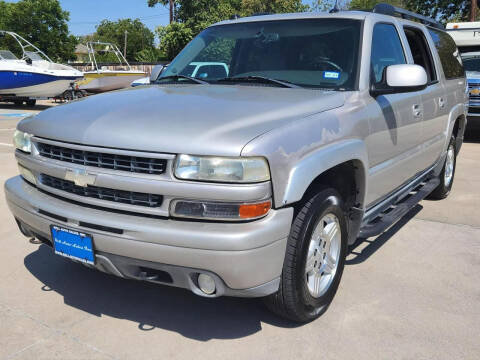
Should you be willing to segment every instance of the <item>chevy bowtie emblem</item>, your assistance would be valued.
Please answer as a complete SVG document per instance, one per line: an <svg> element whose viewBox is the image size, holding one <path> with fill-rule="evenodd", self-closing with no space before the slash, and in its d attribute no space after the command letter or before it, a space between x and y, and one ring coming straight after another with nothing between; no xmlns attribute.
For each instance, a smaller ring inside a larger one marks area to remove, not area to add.
<svg viewBox="0 0 480 360"><path fill-rule="evenodd" d="M96 180L96 175L89 174L87 171L78 169L74 169L76 170L67 170L65 176L65 180L71 181L75 183L75 185L82 187L86 187L89 185L94 185L94 184Z"/></svg>

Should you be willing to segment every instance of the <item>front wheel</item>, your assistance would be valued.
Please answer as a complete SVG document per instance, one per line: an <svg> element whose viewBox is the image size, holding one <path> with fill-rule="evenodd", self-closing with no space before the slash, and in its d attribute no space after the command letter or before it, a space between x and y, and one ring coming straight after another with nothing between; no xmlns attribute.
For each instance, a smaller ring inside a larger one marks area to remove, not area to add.
<svg viewBox="0 0 480 360"><path fill-rule="evenodd" d="M452 188L453 184L456 167L456 142L455 137L452 136L447 151L445 162L441 172L439 176L440 182L439 186L426 198L432 200L438 200L445 199L449 194Z"/></svg>
<svg viewBox="0 0 480 360"><path fill-rule="evenodd" d="M282 274L278 292L266 298L266 304L272 311L283 317L299 322L307 322L315 319L325 312L332 301L338 288L343 271L346 257L348 236L345 212L342 200L338 192L330 188L326 188L312 197L302 205L294 220L288 241Z"/></svg>

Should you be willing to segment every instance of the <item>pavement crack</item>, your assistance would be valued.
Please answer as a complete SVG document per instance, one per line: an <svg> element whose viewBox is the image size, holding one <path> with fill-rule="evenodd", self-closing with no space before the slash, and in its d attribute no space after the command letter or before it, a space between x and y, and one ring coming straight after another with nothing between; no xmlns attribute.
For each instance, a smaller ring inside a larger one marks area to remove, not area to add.
<svg viewBox="0 0 480 360"><path fill-rule="evenodd" d="M14 358L18 355L31 348L35 346L40 343L44 342L45 340L46 339L41 339L37 341L7 356L5 360L15 359Z"/></svg>

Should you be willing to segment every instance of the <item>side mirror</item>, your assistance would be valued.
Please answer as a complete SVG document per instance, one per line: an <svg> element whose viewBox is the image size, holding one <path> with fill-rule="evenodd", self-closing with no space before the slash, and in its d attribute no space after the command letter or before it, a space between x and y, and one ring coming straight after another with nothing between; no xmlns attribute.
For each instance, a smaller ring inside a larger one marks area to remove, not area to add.
<svg viewBox="0 0 480 360"><path fill-rule="evenodd" d="M150 83L154 83L162 72L164 68L164 66L162 65L155 65L152 70L150 77Z"/></svg>
<svg viewBox="0 0 480 360"><path fill-rule="evenodd" d="M396 65L392 65L385 68L381 82L372 85L370 92L373 97L376 97L380 95L389 94L411 92L422 90L426 88L428 81L428 77L424 68L418 65L406 64L400 64Z"/></svg>

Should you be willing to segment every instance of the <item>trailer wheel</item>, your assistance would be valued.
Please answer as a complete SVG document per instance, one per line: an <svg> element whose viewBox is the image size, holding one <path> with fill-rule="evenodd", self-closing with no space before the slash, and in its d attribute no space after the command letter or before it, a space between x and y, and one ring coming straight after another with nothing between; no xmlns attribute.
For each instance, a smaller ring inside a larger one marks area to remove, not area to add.
<svg viewBox="0 0 480 360"><path fill-rule="evenodd" d="M26 105L28 106L32 106L32 107L36 105L36 99L30 99L26 101Z"/></svg>
<svg viewBox="0 0 480 360"><path fill-rule="evenodd" d="M23 101L21 100L15 100L14 103L16 106L22 106L23 105Z"/></svg>

